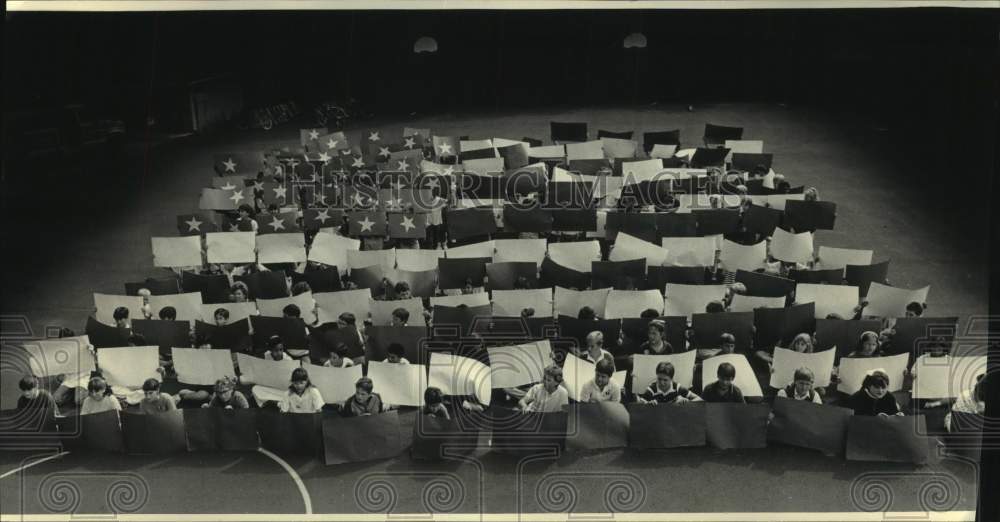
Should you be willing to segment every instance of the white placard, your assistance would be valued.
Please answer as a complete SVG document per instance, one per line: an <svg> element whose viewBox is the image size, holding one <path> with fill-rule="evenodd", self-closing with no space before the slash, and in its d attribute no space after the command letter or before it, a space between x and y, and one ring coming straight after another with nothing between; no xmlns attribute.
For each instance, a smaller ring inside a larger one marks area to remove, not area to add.
<svg viewBox="0 0 1000 522"><path fill-rule="evenodd" d="M193 235L192 236L170 237L152 237L151 241L153 257L153 266L170 268L177 267L202 266L201 237Z"/></svg>
<svg viewBox="0 0 1000 522"><path fill-rule="evenodd" d="M743 245L727 240L723 240L720 256L720 264L726 271L735 272L739 270L752 271L764 267L767 256L767 244L764 240L752 245Z"/></svg>
<svg viewBox="0 0 1000 522"><path fill-rule="evenodd" d="M227 350L201 349L195 348L180 348L174 347L171 351L174 368L177 374L177 380L181 383L195 385L213 385L218 379L227 378L236 379L231 352Z"/></svg>
<svg viewBox="0 0 1000 522"><path fill-rule="evenodd" d="M666 283L663 316L690 316L696 313L704 313L708 304L713 301L723 301L728 290L726 285L695 285Z"/></svg>
<svg viewBox="0 0 1000 522"><path fill-rule="evenodd" d="M665 261L665 265L682 266L700 266L709 267L714 266L718 241L719 243L721 235L698 237L663 237L660 245L669 252Z"/></svg>
<svg viewBox="0 0 1000 522"><path fill-rule="evenodd" d="M914 399L929 399L956 398L973 389L978 375L985 374L987 369L987 356L962 356L958 357L948 356L934 357L927 355L923 355L916 360L913 367L914 377L912 394Z"/></svg>
<svg viewBox="0 0 1000 522"><path fill-rule="evenodd" d="M347 312L354 314L359 326L369 315L371 311L371 294L369 289L356 289L333 292L314 293L313 298L316 302L318 318L320 324L336 322L340 314Z"/></svg>
<svg viewBox="0 0 1000 522"><path fill-rule="evenodd" d="M91 372L95 368L93 350L87 335L72 337L23 342L22 347L27 353L32 374L37 377L57 376L64 373L67 377Z"/></svg>
<svg viewBox="0 0 1000 522"><path fill-rule="evenodd" d="M191 293L160 295L156 295L150 296L149 301L151 313L153 318L158 318L161 310L165 307L170 306L175 308L176 312L176 320L185 321L194 321L200 319L202 315L202 294L199 292L189 292Z"/></svg>
<svg viewBox="0 0 1000 522"><path fill-rule="evenodd" d="M796 287L795 304L815 303L815 318L825 318L830 314L836 314L845 320L854 317L854 309L859 303L859 288L855 286L823 284L816 284L798 283Z"/></svg>
<svg viewBox="0 0 1000 522"><path fill-rule="evenodd" d="M494 241L495 253L492 257L495 263L504 262L534 262L539 268L547 252L547 239L502 239Z"/></svg>
<svg viewBox="0 0 1000 522"><path fill-rule="evenodd" d="M256 234L250 230L246 232L211 232L206 234L207 263L251 263L256 262Z"/></svg>
<svg viewBox="0 0 1000 522"><path fill-rule="evenodd" d="M520 317L522 309L531 308L535 311L533 317L552 317L553 303L553 294L551 288L541 288L537 289L513 290L492 290L493 315L497 317Z"/></svg>
<svg viewBox="0 0 1000 522"><path fill-rule="evenodd" d="M642 393L650 384L656 380L656 366L662 362L669 362L674 366L675 372L673 380L679 385L690 389L693 384L693 380L697 350L689 350L678 354L660 355L651 355L637 354L633 356L632 381L632 391L636 394Z"/></svg>
<svg viewBox="0 0 1000 522"><path fill-rule="evenodd" d="M438 259L446 257L444 250L428 249L399 249L396 253L397 268L404 271L419 272L438 269Z"/></svg>
<svg viewBox="0 0 1000 522"><path fill-rule="evenodd" d="M456 247L448 248L445 252L448 259L472 258L493 258L495 251L495 246L493 241L486 241L478 243Z"/></svg>
<svg viewBox="0 0 1000 522"><path fill-rule="evenodd" d="M227 310L229 314L229 318L226 324L231 324L247 318L253 315L257 315L258 311L255 302L232 303L206 304L201 305L202 321L215 326L215 313L219 308Z"/></svg>
<svg viewBox="0 0 1000 522"><path fill-rule="evenodd" d="M635 237L623 232L618 232L616 239L609 256L609 261L624 261L644 258L646 261L646 266L661 266L665 264L669 256L667 249Z"/></svg>
<svg viewBox="0 0 1000 522"><path fill-rule="evenodd" d="M143 298L139 296L110 295L106 294L94 293L93 295L96 312L95 317L98 321L107 325L115 325L114 316L115 309L119 307L126 307L129 311L129 320L145 318L142 311L143 303Z"/></svg>
<svg viewBox="0 0 1000 522"><path fill-rule="evenodd" d="M348 266L351 270L375 266L380 266L386 271L394 269L396 264L396 248L391 249L358 251L347 251L347 258Z"/></svg>
<svg viewBox="0 0 1000 522"><path fill-rule="evenodd" d="M591 262L601 260L601 253L599 241L593 240L591 241L567 242L552 243L548 245L549 258L554 262L561 266L585 273L591 273Z"/></svg>
<svg viewBox="0 0 1000 522"><path fill-rule="evenodd" d="M162 376L156 371L159 367L159 347L155 346L104 348L97 350L98 365L109 385L132 388L140 388L145 380L151 378L162 380Z"/></svg>
<svg viewBox="0 0 1000 522"><path fill-rule="evenodd" d="M736 376L733 383L740 389L744 397L759 397L763 396L762 390L754 372L745 356L741 354L726 354L712 357L707 359L702 362L702 381L704 386L717 380L717 371L720 364L727 362L733 365L736 371Z"/></svg>
<svg viewBox="0 0 1000 522"><path fill-rule="evenodd" d="M283 317L283 309L290 304L295 305L300 309L301 317L307 324L312 324L314 317L314 311L316 307L316 302L311 292L306 292L296 296L271 299L257 299L256 302L260 315L266 317Z"/></svg>
<svg viewBox="0 0 1000 522"><path fill-rule="evenodd" d="M740 294L734 294L729 309L730 312L749 312L759 308L784 308L786 301L785 296L773 297L748 296Z"/></svg>
<svg viewBox="0 0 1000 522"><path fill-rule="evenodd" d="M359 251L360 247L360 240L344 237L339 235L323 233L319 233L315 235L308 254L308 260L331 266L336 266L342 273L347 271L349 266L347 255L347 251Z"/></svg>
<svg viewBox="0 0 1000 522"><path fill-rule="evenodd" d="M780 228L775 228L772 236L771 249L771 255L776 259L787 262L809 263L813 258L813 233L809 232L805 232L794 234L789 233Z"/></svg>
<svg viewBox="0 0 1000 522"><path fill-rule="evenodd" d="M490 367L474 359L443 353L435 352L430 355L428 386L437 386L445 395L474 395L483 405L490 405L492 385Z"/></svg>
<svg viewBox="0 0 1000 522"><path fill-rule="evenodd" d="M310 382L318 389L326 404L342 404L355 393L355 384L362 376L362 366L358 365L345 368L333 367L327 367L309 364L304 364L309 376ZM384 389L377 390L385 401ZM403 404L394 402L393 404Z"/></svg>
<svg viewBox="0 0 1000 522"><path fill-rule="evenodd" d="M294 369L301 367L300 362L287 356L280 361L271 361L241 353L236 353L237 362L240 372L240 383L246 385L257 384L276 389L287 389L291 382L291 376Z"/></svg>
<svg viewBox="0 0 1000 522"><path fill-rule="evenodd" d="M604 317L608 298L611 288L578 291L567 289L560 287L556 287L554 291L554 313L556 316L561 315L577 317L580 309L586 306L590 306L598 317Z"/></svg>
<svg viewBox="0 0 1000 522"><path fill-rule="evenodd" d="M263 234L257 236L258 263L299 263L307 261L304 236L300 231L295 233L285 233Z"/></svg>
<svg viewBox="0 0 1000 522"><path fill-rule="evenodd" d="M543 381L545 367L552 365L552 353L550 344L548 340L544 340L520 345L494 347L486 348L489 354L493 388L511 388Z"/></svg>
<svg viewBox="0 0 1000 522"><path fill-rule="evenodd" d="M664 301L661 293L657 290L618 290L612 289L608 295L605 314L605 319L632 318L638 318L645 310L650 309L656 310L658 314L662 314Z"/></svg>
<svg viewBox="0 0 1000 522"><path fill-rule="evenodd" d="M794 373L797 368L809 368L815 376L814 386L823 387L829 386L836 350L832 348L824 351L811 353L802 353L779 347L775 347L774 351L770 386L774 388L783 388L793 382Z"/></svg>
<svg viewBox="0 0 1000 522"><path fill-rule="evenodd" d="M841 269L846 268L846 265L870 265L873 258L873 250L863 250L839 248L824 246L819 246L818 252L819 266L823 269Z"/></svg>
<svg viewBox="0 0 1000 522"><path fill-rule="evenodd" d="M382 300L375 300L371 301L372 324L376 326L391 325L392 319L392 314L397 308L402 308L409 312L409 318L408 323L412 323L418 325L423 324L423 300L418 297L414 298L388 301Z"/></svg>
<svg viewBox="0 0 1000 522"><path fill-rule="evenodd" d="M862 312L866 316L870 316L894 318L905 316L906 306L911 302L926 303L930 285L917 289L907 289L893 287L876 282L872 282L866 297L869 303Z"/></svg>
<svg viewBox="0 0 1000 522"><path fill-rule="evenodd" d="M904 375L909 361L909 354L904 353L885 357L842 357L839 364L838 373L839 382L837 387L842 393L852 394L861 389L864 378L871 370L882 369L889 377L889 392L902 391Z"/></svg>

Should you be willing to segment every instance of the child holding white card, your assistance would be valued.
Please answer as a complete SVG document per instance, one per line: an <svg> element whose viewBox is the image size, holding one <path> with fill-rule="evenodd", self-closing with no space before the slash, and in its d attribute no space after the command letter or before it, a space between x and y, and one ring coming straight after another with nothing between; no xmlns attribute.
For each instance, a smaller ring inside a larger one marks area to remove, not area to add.
<svg viewBox="0 0 1000 522"><path fill-rule="evenodd" d="M656 375L657 379L651 383L645 391L637 397L637 402L641 404L653 403L656 404L673 404L691 401L699 401L703 399L686 388L680 386L673 380L675 373L675 369L672 363L668 362L660 362L656 367Z"/></svg>
<svg viewBox="0 0 1000 522"><path fill-rule="evenodd" d="M889 376L880 368L869 373L864 379L860 390L851 396L849 403L853 409L855 415L883 416L898 415L904 415L895 399L888 390L889 384Z"/></svg>
<svg viewBox="0 0 1000 522"><path fill-rule="evenodd" d="M537 412L541 413L558 412L569 403L568 391L562 386L563 378L563 372L561 368L555 365L550 365L544 369L543 382L533 385L527 393L519 402L520 409L525 412Z"/></svg>
<svg viewBox="0 0 1000 522"><path fill-rule="evenodd" d="M814 373L808 368L803 367L795 370L793 377L793 382L778 391L776 396L796 400L809 401L818 404L823 404L820 394L814 388Z"/></svg>
<svg viewBox="0 0 1000 522"><path fill-rule="evenodd" d="M295 368L292 372L290 380L291 381L286 398L278 403L280 411L288 413L315 413L321 411L325 403L318 389L313 385L309 379L308 373L305 368Z"/></svg>
<svg viewBox="0 0 1000 522"><path fill-rule="evenodd" d="M702 399L707 402L721 402L742 403L746 402L741 390L735 384L736 369L731 363L725 362L719 365L717 369L717 381L711 383L705 386L701 394Z"/></svg>
<svg viewBox="0 0 1000 522"><path fill-rule="evenodd" d="M341 409L342 415L350 417L383 413L384 409L380 395L373 392L374 386L372 379L368 377L362 377L357 380L355 385L356 393L346 400Z"/></svg>
<svg viewBox="0 0 1000 522"><path fill-rule="evenodd" d="M578 401L584 403L609 402L622 402L622 388L618 383L611 380L616 368L610 359L600 359L595 366L595 374L594 378L586 383L583 388Z"/></svg>

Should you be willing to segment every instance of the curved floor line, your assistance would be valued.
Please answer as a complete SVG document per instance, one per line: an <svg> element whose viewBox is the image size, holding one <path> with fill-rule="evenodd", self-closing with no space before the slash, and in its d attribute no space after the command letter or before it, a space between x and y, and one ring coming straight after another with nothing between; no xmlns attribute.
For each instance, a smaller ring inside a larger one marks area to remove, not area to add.
<svg viewBox="0 0 1000 522"><path fill-rule="evenodd" d="M56 454L45 457L33 462L21 466L15 469L0 475L0 479L2 479L28 469L35 466L51 460L57 459L69 454L69 452L61 452Z"/></svg>
<svg viewBox="0 0 1000 522"><path fill-rule="evenodd" d="M305 507L305 514L309 515L313 515L311 497L304 483L296 471L285 461L273 453L263 448L258 448L258 452L259 452L269 457L285 469L286 471L291 477L300 491Z"/></svg>

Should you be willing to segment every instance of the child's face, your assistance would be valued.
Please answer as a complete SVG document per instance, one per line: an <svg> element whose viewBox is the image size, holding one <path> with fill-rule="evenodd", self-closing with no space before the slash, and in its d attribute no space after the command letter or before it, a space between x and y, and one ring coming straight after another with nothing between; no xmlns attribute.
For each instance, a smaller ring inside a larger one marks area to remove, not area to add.
<svg viewBox="0 0 1000 522"><path fill-rule="evenodd" d="M92 400L96 400L97 401L102 400L104 397L104 390L94 390L96 391L91 391L89 392L89 396Z"/></svg>
<svg viewBox="0 0 1000 522"><path fill-rule="evenodd" d="M361 388L356 388L356 397L359 402L367 402L371 395L371 393Z"/></svg>
<svg viewBox="0 0 1000 522"><path fill-rule="evenodd" d="M391 319L391 325L394 326L404 326L404 322L402 319L395 315L393 315Z"/></svg>
<svg viewBox="0 0 1000 522"><path fill-rule="evenodd" d="M877 347L877 341L870 336L865 338L864 342L862 344L862 352L865 354L870 354L874 353Z"/></svg>
<svg viewBox="0 0 1000 522"><path fill-rule="evenodd" d="M733 385L734 379L720 377L718 380L719 386L723 392L728 392Z"/></svg>
<svg viewBox="0 0 1000 522"><path fill-rule="evenodd" d="M601 348L603 345L603 337L599 336L595 336L587 339L588 343L588 348L590 349Z"/></svg>
<svg viewBox="0 0 1000 522"><path fill-rule="evenodd" d="M152 399L156 398L159 394L159 391L153 390L144 390L144 397L147 399Z"/></svg>
<svg viewBox="0 0 1000 522"><path fill-rule="evenodd" d="M599 372L595 372L595 383L599 388L603 388L609 384L610 378L609 376L603 373Z"/></svg>
<svg viewBox="0 0 1000 522"><path fill-rule="evenodd" d="M648 338L651 343L657 343L662 340L662 336L658 328L648 328Z"/></svg>
<svg viewBox="0 0 1000 522"><path fill-rule="evenodd" d="M296 391L300 393L304 391L306 389L307 381L303 380L296 380L298 381L293 381L292 384L295 390Z"/></svg>
<svg viewBox="0 0 1000 522"><path fill-rule="evenodd" d="M808 347L808 342L803 338L797 338L794 342L792 348L797 352L805 352Z"/></svg>
<svg viewBox="0 0 1000 522"><path fill-rule="evenodd" d="M233 294L236 302L246 302L247 298L246 293L241 289L236 289Z"/></svg>
<svg viewBox="0 0 1000 522"><path fill-rule="evenodd" d="M393 354L391 353L387 355L387 362L394 364L398 364L400 361L400 356L397 354Z"/></svg>
<svg viewBox="0 0 1000 522"><path fill-rule="evenodd" d="M116 326L120 328L127 328L128 326L128 319L126 318L121 318L123 319L118 319L114 322L116 322Z"/></svg>
<svg viewBox="0 0 1000 522"><path fill-rule="evenodd" d="M871 383L867 388L868 393L872 396L876 398L882 398L887 392L887 387L879 383Z"/></svg>
<svg viewBox="0 0 1000 522"><path fill-rule="evenodd" d="M39 388L36 387L28 390L22 390L21 394L25 398L29 400L35 399L39 394Z"/></svg>
<svg viewBox="0 0 1000 522"><path fill-rule="evenodd" d="M910 310L906 310L905 315L905 317L909 318L916 317L917 315L914 311Z"/></svg>
<svg viewBox="0 0 1000 522"><path fill-rule="evenodd" d="M402 291L397 294L398 299L410 299L412 296L411 291L408 289Z"/></svg>
<svg viewBox="0 0 1000 522"><path fill-rule="evenodd" d="M221 314L217 314L214 316L217 327L218 326L222 326L226 324L227 320L225 316Z"/></svg>
<svg viewBox="0 0 1000 522"><path fill-rule="evenodd" d="M657 376L657 381L658 387L662 390L667 390L671 388L672 384L672 377L664 373L658 373Z"/></svg>
<svg viewBox="0 0 1000 522"><path fill-rule="evenodd" d="M721 346L722 352L722 353L729 354L733 353L735 349L735 343L726 341L728 342L723 342Z"/></svg>
<svg viewBox="0 0 1000 522"><path fill-rule="evenodd" d="M543 382L545 389L549 392L553 392L557 388L559 384L553 376L546 374L544 377Z"/></svg>
<svg viewBox="0 0 1000 522"><path fill-rule="evenodd" d="M329 360L330 365L333 366L340 366L342 363L341 357L337 353L333 352L331 352Z"/></svg>
<svg viewBox="0 0 1000 522"><path fill-rule="evenodd" d="M804 395L808 393L812 390L813 386L813 381L809 380L802 379L794 381L794 390L797 395Z"/></svg>
<svg viewBox="0 0 1000 522"><path fill-rule="evenodd" d="M270 352L273 358L278 358L282 356L283 354L283 345L280 344L276 346L271 348L270 347Z"/></svg>
<svg viewBox="0 0 1000 522"><path fill-rule="evenodd" d="M227 402L232 398L233 394L233 390L229 389L225 389L225 390L217 392L218 396L222 401Z"/></svg>

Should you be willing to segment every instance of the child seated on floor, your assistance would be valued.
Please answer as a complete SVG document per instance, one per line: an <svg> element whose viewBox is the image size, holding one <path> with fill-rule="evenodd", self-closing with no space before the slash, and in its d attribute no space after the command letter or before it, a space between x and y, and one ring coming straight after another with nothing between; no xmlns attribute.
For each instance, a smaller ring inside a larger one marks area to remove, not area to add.
<svg viewBox="0 0 1000 522"><path fill-rule="evenodd" d="M235 389L235 382L227 378L217 380L214 386L214 392L210 397L208 401L201 406L202 408L217 407L227 409L244 409L249 408L249 403L245 396L239 391Z"/></svg>
<svg viewBox="0 0 1000 522"><path fill-rule="evenodd" d="M656 367L656 381L652 382L644 392L637 397L637 402L641 404L646 404L650 403L659 404L673 404L691 401L701 401L700 397L689 390L680 386L673 380L675 373L675 369L672 363L668 362L660 362Z"/></svg>
<svg viewBox="0 0 1000 522"><path fill-rule="evenodd" d="M144 414L150 414L161 413L175 410L176 406L175 399L169 394L160 392L160 383L157 379L149 378L144 381L142 388L144 396L140 401L139 406L140 412Z"/></svg>
<svg viewBox="0 0 1000 522"><path fill-rule="evenodd" d="M386 362L394 364L411 364L405 357L405 349L400 343L390 343L387 348L387 353Z"/></svg>
<svg viewBox="0 0 1000 522"><path fill-rule="evenodd" d="M860 336L855 350L848 354L846 357L853 358L859 358L880 357L884 356L881 350L880 336L872 331L865 331Z"/></svg>
<svg viewBox="0 0 1000 522"><path fill-rule="evenodd" d="M391 326L398 327L407 326L410 314L405 308L397 308L392 311L391 316Z"/></svg>
<svg viewBox="0 0 1000 522"><path fill-rule="evenodd" d="M952 405L950 411L944 416L944 426L949 433L953 431L952 426L952 417L953 412L980 415L985 415L985 403L988 384L986 374L981 374L976 377L976 382L972 390L965 390L955 401ZM931 407L936 406L933 402L926 406Z"/></svg>
<svg viewBox="0 0 1000 522"><path fill-rule="evenodd" d="M224 308L219 308L214 311L213 316L216 326L224 326L229 323L230 314L228 310Z"/></svg>
<svg viewBox="0 0 1000 522"><path fill-rule="evenodd" d="M778 391L776 396L796 400L810 401L817 404L823 404L820 394L813 388L814 380L814 373L808 368L803 367L795 370L793 377L793 382Z"/></svg>
<svg viewBox="0 0 1000 522"><path fill-rule="evenodd" d="M332 367L345 368L354 366L354 361L347 356L348 348L343 342L338 342L334 349L330 351L329 357L323 362L323 366L328 367Z"/></svg>
<svg viewBox="0 0 1000 522"><path fill-rule="evenodd" d="M519 402L520 409L526 413L531 412L545 413L562 411L563 407L569 404L568 390L561 385L563 381L563 372L561 368L555 365L550 365L544 369L543 383L534 384Z"/></svg>
<svg viewBox="0 0 1000 522"><path fill-rule="evenodd" d="M42 410L44 418L49 419L53 418L56 414L58 410L52 395L46 390L40 388L38 378L32 375L26 375L19 381L18 385L21 395L18 399L16 405L16 410Z"/></svg>
<svg viewBox="0 0 1000 522"><path fill-rule="evenodd" d="M429 387L425 390L424 397L425 404L421 410L423 414L447 420L450 420L450 415L447 408L444 404L442 391L436 387Z"/></svg>
<svg viewBox="0 0 1000 522"><path fill-rule="evenodd" d="M580 395L579 402L586 403L595 403L604 401L611 402L622 402L622 387L611 379L615 371L614 361L603 358L595 364L595 374L594 378L586 383L583 388Z"/></svg>
<svg viewBox="0 0 1000 522"><path fill-rule="evenodd" d="M94 414L112 410L121 411L121 405L117 397L112 394L110 388L104 378L95 376L90 379L87 386L88 394L84 399L80 411L80 415Z"/></svg>
<svg viewBox="0 0 1000 522"><path fill-rule="evenodd" d="M734 383L736 372L735 368L731 363L725 362L719 365L717 369L717 381L711 383L704 387L701 396L704 401L709 402L721 402L744 403L746 402L740 389Z"/></svg>
<svg viewBox="0 0 1000 522"><path fill-rule="evenodd" d="M381 398L379 394L373 392L374 387L372 379L368 377L362 377L356 381L355 387L356 393L346 400L341 409L342 415L349 417L378 414L383 412L384 410Z"/></svg>
<svg viewBox="0 0 1000 522"><path fill-rule="evenodd" d="M719 348L699 348L696 355L698 361L719 355L728 354L732 354L735 350L736 340L734 335L730 333L721 333L719 340Z"/></svg>
<svg viewBox="0 0 1000 522"><path fill-rule="evenodd" d="M325 403L318 389L311 382L306 368L295 368L292 372L290 379L291 383L285 398L278 403L279 410L286 413L315 413L321 411Z"/></svg>
<svg viewBox="0 0 1000 522"><path fill-rule="evenodd" d="M268 350L264 355L264 360L277 361L281 361L286 359L292 359L290 355L285 352L284 345L279 335L273 335L268 339L267 346Z"/></svg>
<svg viewBox="0 0 1000 522"><path fill-rule="evenodd" d="M872 371L864 378L861 388L850 397L849 404L855 415L881 416L886 417L892 415L904 415L892 394L888 392L889 382L889 376L883 371L878 369Z"/></svg>
<svg viewBox="0 0 1000 522"><path fill-rule="evenodd" d="M648 336L648 340L640 345L639 350L642 354L649 355L665 355L672 354L674 350L671 344L665 340L666 330L666 323L660 319L655 319L649 322L647 332Z"/></svg>

